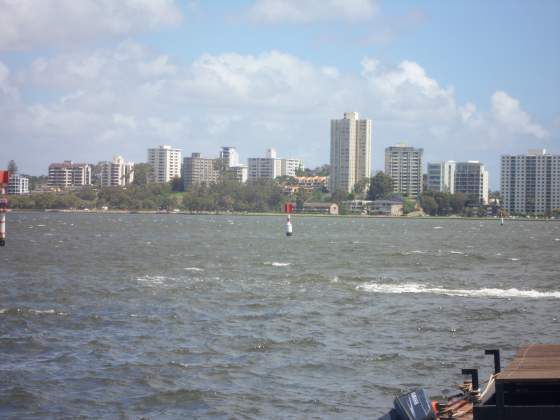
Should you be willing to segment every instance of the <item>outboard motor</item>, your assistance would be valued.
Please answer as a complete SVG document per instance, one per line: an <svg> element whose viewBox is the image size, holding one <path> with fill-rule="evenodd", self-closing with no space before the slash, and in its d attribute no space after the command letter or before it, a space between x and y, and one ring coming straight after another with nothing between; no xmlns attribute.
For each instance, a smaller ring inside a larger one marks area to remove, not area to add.
<svg viewBox="0 0 560 420"><path fill-rule="evenodd" d="M401 418L398 414L396 410L396 409L392 408L390 412L383 416L378 419L379 420L401 420Z"/></svg>
<svg viewBox="0 0 560 420"><path fill-rule="evenodd" d="M430 401L425 390L420 389L398 396L394 401L394 408L378 420L436 420L436 416L433 409Z"/></svg>
<svg viewBox="0 0 560 420"><path fill-rule="evenodd" d="M436 417L429 399L425 390L421 389L399 396L395 399L394 404L398 414L404 420L435 420Z"/></svg>

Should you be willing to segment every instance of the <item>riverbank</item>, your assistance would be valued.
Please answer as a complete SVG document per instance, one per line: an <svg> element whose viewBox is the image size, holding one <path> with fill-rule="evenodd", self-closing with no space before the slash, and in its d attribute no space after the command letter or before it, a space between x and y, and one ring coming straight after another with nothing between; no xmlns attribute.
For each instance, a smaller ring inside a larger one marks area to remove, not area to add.
<svg viewBox="0 0 560 420"><path fill-rule="evenodd" d="M11 209L9 213L28 213L32 212L47 213L95 214L139 214L168 215L227 216L271 216L276 217L281 216L285 216L285 213L275 212L209 212L200 211L196 212L184 211L173 211L169 212L165 211L147 210L128 210L110 209L106 210L92 209L87 209L83 210L77 209L47 209L43 210L35 209ZM378 219L404 219L455 220L497 220L500 218L494 217L484 217L444 216L431 216L427 215L421 216L393 216L353 214L335 215L311 213L293 213L292 216L297 217L309 217L350 218L365 219L369 218ZM508 221L527 221L550 222L558 222L560 219L543 218L510 217L503 220Z"/></svg>

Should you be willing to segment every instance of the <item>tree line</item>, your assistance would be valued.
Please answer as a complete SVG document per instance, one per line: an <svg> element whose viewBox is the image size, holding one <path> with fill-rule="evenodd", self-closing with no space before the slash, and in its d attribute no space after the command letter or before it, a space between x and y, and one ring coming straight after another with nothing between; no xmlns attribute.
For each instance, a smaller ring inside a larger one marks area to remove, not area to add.
<svg viewBox="0 0 560 420"><path fill-rule="evenodd" d="M182 209L195 212L203 211L268 212L281 211L284 203L289 199L282 192L282 187L272 180L261 180L244 184L233 181L225 180L209 185L197 185L190 188L185 192L174 191L177 186L176 180L166 184L156 184L132 185L125 187L96 187L88 186L75 191L49 192L14 196L10 196L10 207L20 209L100 209L107 207L111 209L133 210L165 210Z"/></svg>

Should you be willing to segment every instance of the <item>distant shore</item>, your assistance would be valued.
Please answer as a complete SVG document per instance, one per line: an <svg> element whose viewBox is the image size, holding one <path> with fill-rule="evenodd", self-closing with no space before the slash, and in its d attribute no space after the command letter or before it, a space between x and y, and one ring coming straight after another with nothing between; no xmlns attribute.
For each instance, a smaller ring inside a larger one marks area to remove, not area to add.
<svg viewBox="0 0 560 420"><path fill-rule="evenodd" d="M286 213L274 212L207 212L201 211L197 212L183 211L171 211L171 212L152 210L127 210L111 209L107 210L91 209L87 210L71 209L11 209L9 213L29 213L33 212L48 213L94 214L140 214L163 215L225 216L270 216L281 217L286 215ZM431 216L427 215L423 216L394 216L372 215L347 214L341 215L335 215L311 213L291 213L295 217L314 217L345 218L354 218L365 219L369 218L378 219L413 219L436 220L500 220L496 217L481 217L449 216ZM504 221L517 221L559 222L560 219L536 218L515 217L513 218L505 218Z"/></svg>

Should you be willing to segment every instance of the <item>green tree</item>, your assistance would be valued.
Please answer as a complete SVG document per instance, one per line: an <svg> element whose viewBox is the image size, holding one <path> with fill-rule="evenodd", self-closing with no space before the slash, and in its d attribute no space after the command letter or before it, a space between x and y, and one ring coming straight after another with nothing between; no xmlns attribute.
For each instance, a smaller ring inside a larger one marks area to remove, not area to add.
<svg viewBox="0 0 560 420"><path fill-rule="evenodd" d="M391 177L385 174L381 171L378 171L375 176L371 178L370 185L368 193L368 200L375 200L384 198L393 192L393 181Z"/></svg>
<svg viewBox="0 0 560 420"><path fill-rule="evenodd" d="M39 186L44 185L46 185L48 181L48 177L43 175L39 176L28 176L29 180L29 190L32 191L36 190Z"/></svg>
<svg viewBox="0 0 560 420"><path fill-rule="evenodd" d="M16 163L14 160L10 160L8 164L8 169L7 169L10 174L15 174L18 172L18 168Z"/></svg>
<svg viewBox="0 0 560 420"><path fill-rule="evenodd" d="M438 208L438 215L447 215L449 211L450 207L450 195L449 193L441 192L436 192L433 196L437 204Z"/></svg>
<svg viewBox="0 0 560 420"><path fill-rule="evenodd" d="M93 201L97 199L97 193L95 189L90 186L85 186L80 190L76 192L76 196L81 199L84 200L89 201Z"/></svg>
<svg viewBox="0 0 560 420"><path fill-rule="evenodd" d="M298 210L302 210L304 206L304 204L309 198L310 196L311 195L302 188L299 188L299 189L296 194L296 207Z"/></svg>
<svg viewBox="0 0 560 420"><path fill-rule="evenodd" d="M405 215L414 211L415 211L416 205L415 201L409 198L404 198L403 201L403 214L405 214Z"/></svg>
<svg viewBox="0 0 560 420"><path fill-rule="evenodd" d="M437 215L438 209L438 205L436 201L433 196L427 194L423 194L421 197L421 205L424 211L425 212L433 216Z"/></svg>
<svg viewBox="0 0 560 420"><path fill-rule="evenodd" d="M364 196L368 187L370 183L370 178L366 178L368 177L362 179L355 184L353 189L353 193L357 196L362 197Z"/></svg>
<svg viewBox="0 0 560 420"><path fill-rule="evenodd" d="M336 190L331 196L330 201L340 204L341 202L349 199L349 195L346 191L342 190L338 189L340 190Z"/></svg>
<svg viewBox="0 0 560 420"><path fill-rule="evenodd" d="M171 190L174 192L178 192L183 191L183 182L182 178L178 177L175 177L170 181L171 185Z"/></svg>
<svg viewBox="0 0 560 420"><path fill-rule="evenodd" d="M133 185L146 185L148 182L149 176L152 170L151 164L146 163L138 163L134 165L134 176Z"/></svg>
<svg viewBox="0 0 560 420"><path fill-rule="evenodd" d="M454 214L460 214L464 211L466 200L466 198L464 194L459 192L454 194L450 196L450 205L452 210Z"/></svg>

